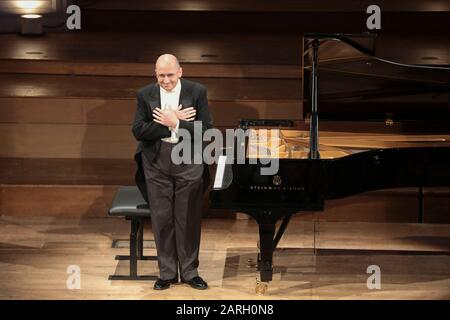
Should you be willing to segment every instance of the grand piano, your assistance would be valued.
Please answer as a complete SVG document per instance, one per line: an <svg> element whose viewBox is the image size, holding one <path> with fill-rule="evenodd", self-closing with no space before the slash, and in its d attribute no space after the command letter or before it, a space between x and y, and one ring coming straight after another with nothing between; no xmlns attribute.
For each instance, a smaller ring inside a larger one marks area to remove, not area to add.
<svg viewBox="0 0 450 320"><path fill-rule="evenodd" d="M259 250L257 267L260 272L260 279L257 283L256 291L263 294L272 278L273 268L272 261L273 253L287 226L292 215L306 211L323 211L327 200L336 199L374 190L409 187L417 187L419 191L419 222L423 219L423 187L450 187L450 67L445 65L404 63L399 59L377 55L381 48L373 34L305 34L303 41L303 82L303 108L298 120L280 119L276 120L246 119L239 121L239 132L245 132L244 139L236 136L234 146L225 150L219 159L212 189L210 193L210 204L212 208L228 209L248 214L255 219L259 226ZM269 174L263 173L275 161L278 171ZM244 160L238 153L243 150ZM321 122L321 128L319 136L319 117Z"/></svg>

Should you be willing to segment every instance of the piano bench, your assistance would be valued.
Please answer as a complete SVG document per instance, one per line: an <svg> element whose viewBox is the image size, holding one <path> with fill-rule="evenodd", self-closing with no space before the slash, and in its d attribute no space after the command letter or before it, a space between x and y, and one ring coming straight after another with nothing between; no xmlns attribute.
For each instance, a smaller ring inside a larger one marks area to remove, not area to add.
<svg viewBox="0 0 450 320"><path fill-rule="evenodd" d="M144 246L143 236L144 228L144 221L146 218L150 218L150 211L148 205L142 196L138 188L133 186L121 186L118 190L115 196L111 207L108 212L109 216L116 217L123 217L127 220L130 220L131 227L129 241L130 255L117 255L114 260L129 260L129 275L110 275L108 280L156 280L158 276L148 275L138 275L138 260L157 260L157 256L144 256L143 252ZM112 246L113 248L117 247L118 240L114 240Z"/></svg>

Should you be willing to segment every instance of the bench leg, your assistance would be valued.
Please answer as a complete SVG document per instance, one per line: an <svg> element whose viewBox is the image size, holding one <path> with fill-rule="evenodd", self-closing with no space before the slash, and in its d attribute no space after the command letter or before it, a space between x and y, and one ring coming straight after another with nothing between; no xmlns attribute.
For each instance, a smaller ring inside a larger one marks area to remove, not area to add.
<svg viewBox="0 0 450 320"><path fill-rule="evenodd" d="M143 237L144 233L144 224L145 218L137 218L135 219L139 219L139 224L137 240L137 260L154 261L158 260L156 256L144 256L144 241ZM130 260L130 256L128 255L116 255L114 260ZM114 240L113 239L112 248L116 248L119 240ZM131 248L131 243L130 245L130 250Z"/></svg>
<svg viewBox="0 0 450 320"><path fill-rule="evenodd" d="M130 242L130 256L116 256L116 260L130 260L129 269L129 275L113 275L109 276L109 280L156 280L158 276L144 275L139 276L137 273L137 262L139 258L142 260L156 260L156 257L143 257L143 226L142 219L134 217L131 219Z"/></svg>
<svg viewBox="0 0 450 320"><path fill-rule="evenodd" d="M144 219L140 218L138 222L138 226L137 243L137 259L141 260L143 257L143 235L144 223Z"/></svg>
<svg viewBox="0 0 450 320"><path fill-rule="evenodd" d="M132 218L131 222L130 243L130 276L134 277L137 276L137 236L139 229L139 220L135 218Z"/></svg>

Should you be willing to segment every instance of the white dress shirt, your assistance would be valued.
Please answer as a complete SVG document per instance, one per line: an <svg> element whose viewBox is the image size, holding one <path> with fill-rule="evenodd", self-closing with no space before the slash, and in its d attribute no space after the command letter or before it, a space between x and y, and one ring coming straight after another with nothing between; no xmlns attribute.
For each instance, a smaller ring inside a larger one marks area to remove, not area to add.
<svg viewBox="0 0 450 320"><path fill-rule="evenodd" d="M160 86L161 108L162 110L166 110L170 109L174 110L178 109L181 89L181 82L179 79L176 85L171 91L167 91ZM173 143L177 143L178 139L177 135L179 124L179 120L175 128L169 128L171 132L171 137L163 138L161 140L166 142Z"/></svg>

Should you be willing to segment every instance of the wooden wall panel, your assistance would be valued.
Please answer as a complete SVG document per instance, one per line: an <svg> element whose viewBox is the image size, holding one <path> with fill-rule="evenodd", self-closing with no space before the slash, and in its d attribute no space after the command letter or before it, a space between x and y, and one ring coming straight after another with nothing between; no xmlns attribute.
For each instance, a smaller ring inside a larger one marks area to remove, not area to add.
<svg viewBox="0 0 450 320"><path fill-rule="evenodd" d="M139 74L145 73L150 76L157 57L164 52L170 52L177 56L182 66L193 63L206 65L210 64L229 65L298 65L297 70L300 71L301 57L301 36L296 29L294 34L249 34L241 30L237 33L231 34L229 32L212 34L205 33L204 30L193 34L185 25L174 33L166 32L160 28L147 32L126 32L122 30L114 32L90 32L84 28L89 16L83 16L83 32L47 32L44 37L34 38L20 37L16 34L1 34L2 49L0 53L0 59L19 59L19 61L30 60L34 62L38 60L55 61L93 63L122 63L145 64ZM154 23L157 16L161 18L167 17L167 13L159 12L152 12L150 20L143 21L144 24ZM123 15L127 16L131 12L114 12L111 18ZM101 23L112 23L120 21L102 21ZM164 43L163 47L155 44ZM191 17L189 26L193 23ZM120 18L121 22L127 22ZM188 36L183 32L189 32Z"/></svg>
<svg viewBox="0 0 450 320"><path fill-rule="evenodd" d="M107 211L111 204L118 186L30 186L0 185L0 215L15 216L49 216L80 217L102 217L107 216Z"/></svg>
<svg viewBox="0 0 450 320"><path fill-rule="evenodd" d="M118 188L118 186L89 186L79 185L75 186L59 185L0 185L0 215L11 216L40 216L63 217L104 217L108 215L108 211L111 205ZM209 216L208 194L205 194L203 201L203 216ZM223 213L211 214L215 217L226 217Z"/></svg>
<svg viewBox="0 0 450 320"><path fill-rule="evenodd" d="M0 97L18 97L41 98L45 97L66 98L99 98L122 99L126 98L135 99L137 89L147 86L150 83L154 83L154 79L150 77L125 77L74 75L45 75L23 74L8 74L0 73ZM254 78L250 79L234 78L190 78L190 80L199 82L208 88L208 96L210 101L262 100L262 101L271 100L300 101L302 96L300 88L302 82L298 79L272 79Z"/></svg>
<svg viewBox="0 0 450 320"><path fill-rule="evenodd" d="M371 192L340 199L332 200L326 202L326 209L323 216L319 213L315 215L318 220L339 221L396 222L417 222L418 212L418 190L414 188L407 189L401 189L383 190Z"/></svg>
<svg viewBox="0 0 450 320"><path fill-rule="evenodd" d="M325 221L378 222L401 222L418 223L418 204L417 189L413 188L406 188L402 189L378 190L348 197L340 199L327 201L324 212L305 212L297 213L299 219L308 221L312 220ZM450 188L435 188L434 196L429 195L425 197L424 214L424 223L450 223ZM247 219L247 215L240 213L237 217Z"/></svg>
<svg viewBox="0 0 450 320"><path fill-rule="evenodd" d="M61 158L103 158L126 159L132 156L136 143L131 132L131 127L135 110L135 101L130 99L79 99L45 98L34 99L26 98L2 98L0 102L0 138L2 142L0 146L0 157ZM210 101L210 107L216 127L221 128L227 127L236 128L239 119L248 118L298 119L301 114L301 104L296 101L250 101Z"/></svg>
<svg viewBox="0 0 450 320"><path fill-rule="evenodd" d="M28 158L0 158L0 184L23 185L34 185L38 184L49 185L130 185L134 184L134 177L136 169L136 164L134 159L76 159Z"/></svg>
<svg viewBox="0 0 450 320"><path fill-rule="evenodd" d="M154 76L153 64L149 62L134 63L130 62L97 62L75 61L20 60L14 60L0 59L0 70L4 73L46 74L73 75L119 76L136 76L145 77ZM183 77L208 78L280 78L301 79L301 70L300 65L257 65L221 64L213 63L209 64L201 63L183 63Z"/></svg>
<svg viewBox="0 0 450 320"><path fill-rule="evenodd" d="M76 43L69 45L73 38L64 36L53 43L43 44L42 51L48 58L61 59L60 53L66 54L67 61L29 60L17 61L0 60L1 77L0 120L0 197L0 215L34 216L38 215L75 217L88 216L105 216L118 185L132 185L135 165L132 159L136 144L130 130L135 110L134 91L151 80L152 67L148 60L158 53L151 45L131 56L129 44L137 45L133 37L124 46L122 40L130 37L125 34L120 38L101 38L106 42L113 39L113 51L109 45L78 51ZM219 39L209 36L216 42L203 51L185 46L177 41L172 41L173 48L183 53L182 58L192 62L184 64L184 75L206 84L209 88L210 106L217 128L235 127L240 118L300 119L302 112L300 85L300 62L300 36L261 38L257 47L253 38L236 54L232 35ZM301 216L305 220L417 222L418 205L416 190L393 190L372 192L327 202L326 211L322 213L305 212ZM425 192L425 222L450 223L449 190L431 189ZM11 41L5 53L20 59L29 58L20 45ZM233 212L211 210L213 216L234 216ZM97 33L78 40L85 44L97 38ZM104 62L97 63L94 59L105 58L104 52L112 52ZM204 204L205 212L209 210L206 194ZM61 46L58 41L63 39L68 46ZM267 47L267 51L258 50L262 47ZM16 72L10 76L4 72ZM245 39L238 42L245 45ZM364 131L369 129L363 123ZM327 127L322 121L322 129Z"/></svg>
<svg viewBox="0 0 450 320"><path fill-rule="evenodd" d="M118 186L79 185L75 186L63 185L0 185L0 215L17 216L53 216L76 217L101 217L106 215ZM302 220L370 222L402 222L417 223L417 202L413 189L405 190L396 189L387 191L377 191L354 196L338 200L329 201L324 212L305 212L295 215ZM425 223L450 223L450 216L444 206L439 213L427 214L431 210L425 207ZM203 206L204 216L231 218L235 217L235 212L224 210L213 210L209 208L208 192L204 196ZM239 214L239 218L250 218L244 214ZM448 197L440 199L448 203Z"/></svg>
<svg viewBox="0 0 450 320"><path fill-rule="evenodd" d="M424 221L432 221L438 223L450 223L450 188L433 188L429 187L424 189Z"/></svg>
<svg viewBox="0 0 450 320"><path fill-rule="evenodd" d="M90 124L113 125L131 125L133 121L136 105L135 99L79 98L75 99L65 98L0 98L0 123L45 124ZM214 119L214 124L219 127L223 126L236 127L239 119L246 118L296 119L300 118L302 114L302 105L300 101L292 100L283 101L273 100L234 100L230 101L210 100L209 107Z"/></svg>
<svg viewBox="0 0 450 320"><path fill-rule="evenodd" d="M0 135L2 142L0 146L0 157L39 158L99 158L128 159L132 158L136 147L136 143L131 132L131 126L117 125L113 126L105 125L29 124L0 124Z"/></svg>
<svg viewBox="0 0 450 320"><path fill-rule="evenodd" d="M275 0L260 0L256 2L252 0L234 1L221 2L214 0L193 0L188 2L177 0L169 3L163 0L144 1L136 0L131 0L126 2L115 0L97 1L97 3L92 4L86 9L105 10L163 11L201 11L212 12L217 11L221 12L225 11L238 12L267 12L271 13L286 12L304 12L308 13L317 12L363 12L362 8L366 8L374 2L366 0L342 0L338 2L331 0L323 0L319 2L308 0L304 1L292 0L277 1ZM426 4L420 0L411 0L407 2L407 6L403 1L384 0L380 0L376 3L383 8L386 12L409 12L450 11L450 5L444 1L440 0L428 0Z"/></svg>
<svg viewBox="0 0 450 320"><path fill-rule="evenodd" d="M131 125L136 107L135 99L80 98L18 98L0 98L0 123L16 123L55 124L92 124L115 125L113 124Z"/></svg>
<svg viewBox="0 0 450 320"><path fill-rule="evenodd" d="M47 124L0 124L0 135L2 143L0 145L0 158L69 158L92 159L132 159L137 145L137 143L132 134L130 125L97 125ZM226 127L215 127L220 130L224 130Z"/></svg>

